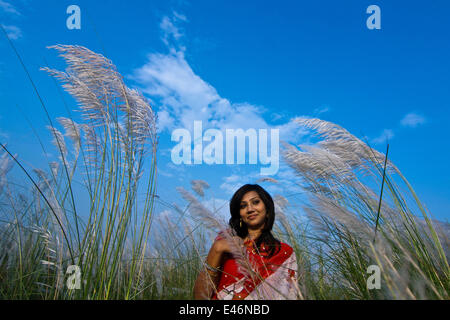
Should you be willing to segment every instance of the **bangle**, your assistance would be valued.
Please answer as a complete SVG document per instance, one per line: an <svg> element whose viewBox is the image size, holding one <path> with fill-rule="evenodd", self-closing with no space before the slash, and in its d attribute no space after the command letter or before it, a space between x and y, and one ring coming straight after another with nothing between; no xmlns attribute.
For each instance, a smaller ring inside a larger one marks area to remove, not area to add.
<svg viewBox="0 0 450 320"><path fill-rule="evenodd" d="M215 273L220 271L220 269L219 268L215 268L211 266L205 261L204 263L206 268L210 271L215 272Z"/></svg>

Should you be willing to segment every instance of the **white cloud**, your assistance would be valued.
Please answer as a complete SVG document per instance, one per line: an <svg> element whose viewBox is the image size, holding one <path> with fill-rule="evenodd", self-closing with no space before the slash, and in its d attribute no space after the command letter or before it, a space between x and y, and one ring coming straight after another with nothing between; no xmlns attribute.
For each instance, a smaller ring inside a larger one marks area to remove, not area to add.
<svg viewBox="0 0 450 320"><path fill-rule="evenodd" d="M179 22L185 22L188 20L185 16L174 11L171 17L165 16L162 19L159 26L163 34L161 40L169 47L171 52L181 51L185 51L185 47L181 43L180 41L184 34L179 26Z"/></svg>
<svg viewBox="0 0 450 320"><path fill-rule="evenodd" d="M304 128L299 127L297 123L291 120L290 121L284 124L276 126L280 131L280 139L283 141L289 141L293 142L295 141L299 141L299 139L308 134L308 130Z"/></svg>
<svg viewBox="0 0 450 320"><path fill-rule="evenodd" d="M9 138L9 135L7 133L3 132L0 130L0 139L4 140L2 141L0 141L2 143L6 142L4 141L6 140L10 139Z"/></svg>
<svg viewBox="0 0 450 320"><path fill-rule="evenodd" d="M171 154L171 148L159 148L158 151L159 154L165 156L170 156Z"/></svg>
<svg viewBox="0 0 450 320"><path fill-rule="evenodd" d="M7 2L2 0L0 0L0 9L8 13L11 13L16 15L20 15L20 13L14 6Z"/></svg>
<svg viewBox="0 0 450 320"><path fill-rule="evenodd" d="M181 36L181 34L179 30L167 16L165 17L164 17L160 24L160 27L163 32L164 30L165 37L171 36L173 36L177 41ZM164 43L168 44L167 39L165 38L166 42Z"/></svg>
<svg viewBox="0 0 450 320"><path fill-rule="evenodd" d="M16 40L22 37L22 33L21 29L16 26L12 25L5 25L3 26L9 38L13 40Z"/></svg>
<svg viewBox="0 0 450 320"><path fill-rule="evenodd" d="M276 193L282 193L284 189L285 191L296 187L292 182L293 173L291 169L283 163L281 163L279 172L273 177L279 182L276 184L269 182L261 182L260 179L268 177L260 174L259 169L258 171L248 172L242 173L242 171L236 171L232 174L223 178L222 177L223 182L220 186L221 189L225 191L225 193L231 196L233 194L242 186L247 183L252 184L265 184L264 189L265 188L273 194Z"/></svg>
<svg viewBox="0 0 450 320"><path fill-rule="evenodd" d="M174 119L172 118L167 110L163 108L157 112L158 126L158 131L161 132L165 130L165 129L170 130L173 128L174 124Z"/></svg>
<svg viewBox="0 0 450 320"><path fill-rule="evenodd" d="M175 20L179 20L185 22L187 22L188 21L186 16L175 11L173 11L173 15Z"/></svg>
<svg viewBox="0 0 450 320"><path fill-rule="evenodd" d="M386 142L390 140L394 137L394 133L393 130L389 129L384 129L380 135L372 140L373 143L377 144L381 144Z"/></svg>
<svg viewBox="0 0 450 320"><path fill-rule="evenodd" d="M161 54L149 54L147 63L136 71L134 77L143 87L144 92L152 96L161 98L161 103L166 106L166 118L169 118L169 110L173 115L174 118L181 119L181 125L187 128L192 125L194 120L203 120L207 121L212 115L212 109L208 106L217 106L226 102L222 102L215 89L195 74L184 58L183 51L165 55Z"/></svg>
<svg viewBox="0 0 450 320"><path fill-rule="evenodd" d="M185 50L178 45L177 41L183 38L183 34L178 27L178 22L186 20L184 16L179 15L179 17L163 17L160 26L163 33L162 39L169 49L169 53L152 53L147 56L147 60L144 65L134 71L132 78L139 84L141 91L150 96L161 106L158 112L158 126L160 134L164 132L170 133L174 128L185 128L192 133L194 121L202 121L202 131L212 128L220 129L225 137L225 129L279 129L279 140L294 143L298 143L307 132L295 123L287 120L280 124L274 125L267 122L275 120L264 107L245 102L233 103L228 99L221 96L213 86L197 75L186 59ZM244 180L247 182L255 181L261 177L258 171L251 175L245 174L246 180L242 177L237 181L225 180L220 188L228 194L232 194L242 185ZM277 159L272 155L272 162L278 163ZM174 40L174 45L169 44L168 39ZM166 176L171 171L166 169ZM266 168L266 164L260 166Z"/></svg>
<svg viewBox="0 0 450 320"><path fill-rule="evenodd" d="M171 162L169 162L166 164L166 168L169 170L178 174L181 174L185 173L185 168L184 166L176 165Z"/></svg>
<svg viewBox="0 0 450 320"><path fill-rule="evenodd" d="M224 182L220 185L220 188L225 191L226 194L231 195L240 187L242 186L243 177L239 175L233 174L233 175L223 178Z"/></svg>
<svg viewBox="0 0 450 320"><path fill-rule="evenodd" d="M220 130L231 129L267 129L276 128L280 129L280 140L292 141L304 133L293 123L287 123L276 126L268 124L263 116L266 110L262 106L258 106L248 103L232 103L226 98L220 96L215 88L195 73L185 58L185 48L179 46L177 42L183 35L177 26L177 22L187 20L184 16L174 13L173 18L163 17L160 27L163 32L162 39L170 49L168 54L156 53L149 54L147 62L135 71L132 78L140 84L142 91L159 100L160 105L164 106L158 113L159 119L158 124L160 132L177 127L184 128L192 132L194 120L202 121L203 129L216 128ZM176 45L172 46L168 43L168 39L173 39Z"/></svg>
<svg viewBox="0 0 450 320"><path fill-rule="evenodd" d="M422 116L416 113L407 113L409 114L405 115L403 119L401 120L401 124L402 126L414 128L426 122L426 119Z"/></svg>
<svg viewBox="0 0 450 320"><path fill-rule="evenodd" d="M323 106L319 107L315 109L314 108L313 114L318 116L319 115L323 113L329 112L330 110L331 109L327 106Z"/></svg>
<svg viewBox="0 0 450 320"><path fill-rule="evenodd" d="M271 115L272 120L275 121L279 120L283 118L283 115L275 112L274 111Z"/></svg>
<svg viewBox="0 0 450 320"><path fill-rule="evenodd" d="M158 168L158 174L163 176L171 178L171 177L175 177L174 176L172 173L168 172L167 172L164 170L160 168Z"/></svg>
<svg viewBox="0 0 450 320"><path fill-rule="evenodd" d="M232 175L224 177L222 180L225 181L219 186L225 193L231 197L237 190L245 184L252 184L256 183L256 181L262 177L258 171L248 172L243 173L239 169L239 171L233 173Z"/></svg>

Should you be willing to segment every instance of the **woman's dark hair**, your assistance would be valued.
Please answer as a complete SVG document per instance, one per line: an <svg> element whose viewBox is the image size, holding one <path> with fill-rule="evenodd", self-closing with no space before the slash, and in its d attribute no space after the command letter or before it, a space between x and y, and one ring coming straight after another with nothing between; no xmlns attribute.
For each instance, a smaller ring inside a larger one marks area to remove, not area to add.
<svg viewBox="0 0 450 320"><path fill-rule="evenodd" d="M268 248L268 256L270 257L280 249L280 241L273 237L271 232L275 218L275 212L273 199L265 189L256 184L246 184L237 190L232 197L230 201L230 209L231 217L229 221L230 227L235 230L239 237L244 238L248 235L248 230L246 225L244 224L240 227L240 218L241 220L240 212L241 200L245 194L251 191L255 191L264 203L266 211L266 220L261 234L256 241L256 245L259 251L262 243Z"/></svg>

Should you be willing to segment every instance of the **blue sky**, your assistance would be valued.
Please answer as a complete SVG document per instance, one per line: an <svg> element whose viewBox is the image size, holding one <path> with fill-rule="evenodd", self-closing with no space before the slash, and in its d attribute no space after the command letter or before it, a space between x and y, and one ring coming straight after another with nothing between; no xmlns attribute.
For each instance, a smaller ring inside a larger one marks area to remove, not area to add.
<svg viewBox="0 0 450 320"><path fill-rule="evenodd" d="M62 70L64 63L46 46L57 44L78 44L105 55L111 59L125 77L128 85L139 89L150 99L159 116L160 137L158 190L161 197L171 203L176 186L189 187L189 180L201 179L212 185L204 200L223 204L241 184L260 180L258 165L174 165L170 159L170 150L176 144L170 140L170 133L177 127L190 128L195 120L203 120L205 126L226 128L280 128L280 138L302 143L303 135L289 124L290 119L299 116L316 116L340 125L359 137L366 137L376 149L384 151L387 137L390 143L390 157L408 179L434 216L447 221L450 216L450 175L447 165L450 154L448 126L450 118L450 51L448 15L450 4L446 1L355 1L189 1L63 1L0 0L0 19L24 60L53 118L67 115L53 80L38 69L46 64ZM32 130L22 114L27 116L41 135L49 140L44 112L6 38L2 35L0 39L0 139L28 165L43 166L45 161ZM295 192L295 186L289 181L290 171L281 163L277 178L281 184L264 184L273 194ZM366 26L366 8L373 3L381 8L381 30L369 30ZM69 30L66 26L67 6L77 4L81 10L81 30ZM65 97L73 110L77 104L65 94Z"/></svg>

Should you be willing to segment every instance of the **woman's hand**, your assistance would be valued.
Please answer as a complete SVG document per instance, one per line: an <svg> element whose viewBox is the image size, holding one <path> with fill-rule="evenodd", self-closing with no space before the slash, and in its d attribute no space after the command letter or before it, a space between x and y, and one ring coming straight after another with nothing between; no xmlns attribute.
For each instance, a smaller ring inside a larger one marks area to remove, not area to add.
<svg viewBox="0 0 450 320"><path fill-rule="evenodd" d="M209 252L207 257L206 262L210 267L217 269L217 271L205 270L201 271L195 283L194 288L194 299L205 299L211 298L218 285L220 272L218 271L221 267L224 254L228 253L232 253L233 246L239 246L243 244L243 240L239 237L235 236L230 239L220 239L215 241L212 246Z"/></svg>
<svg viewBox="0 0 450 320"><path fill-rule="evenodd" d="M222 239L215 241L212 248L217 254L221 255L225 253L232 253L233 249L233 247L236 248L243 246L243 241L240 237L236 236L234 236L230 239Z"/></svg>

